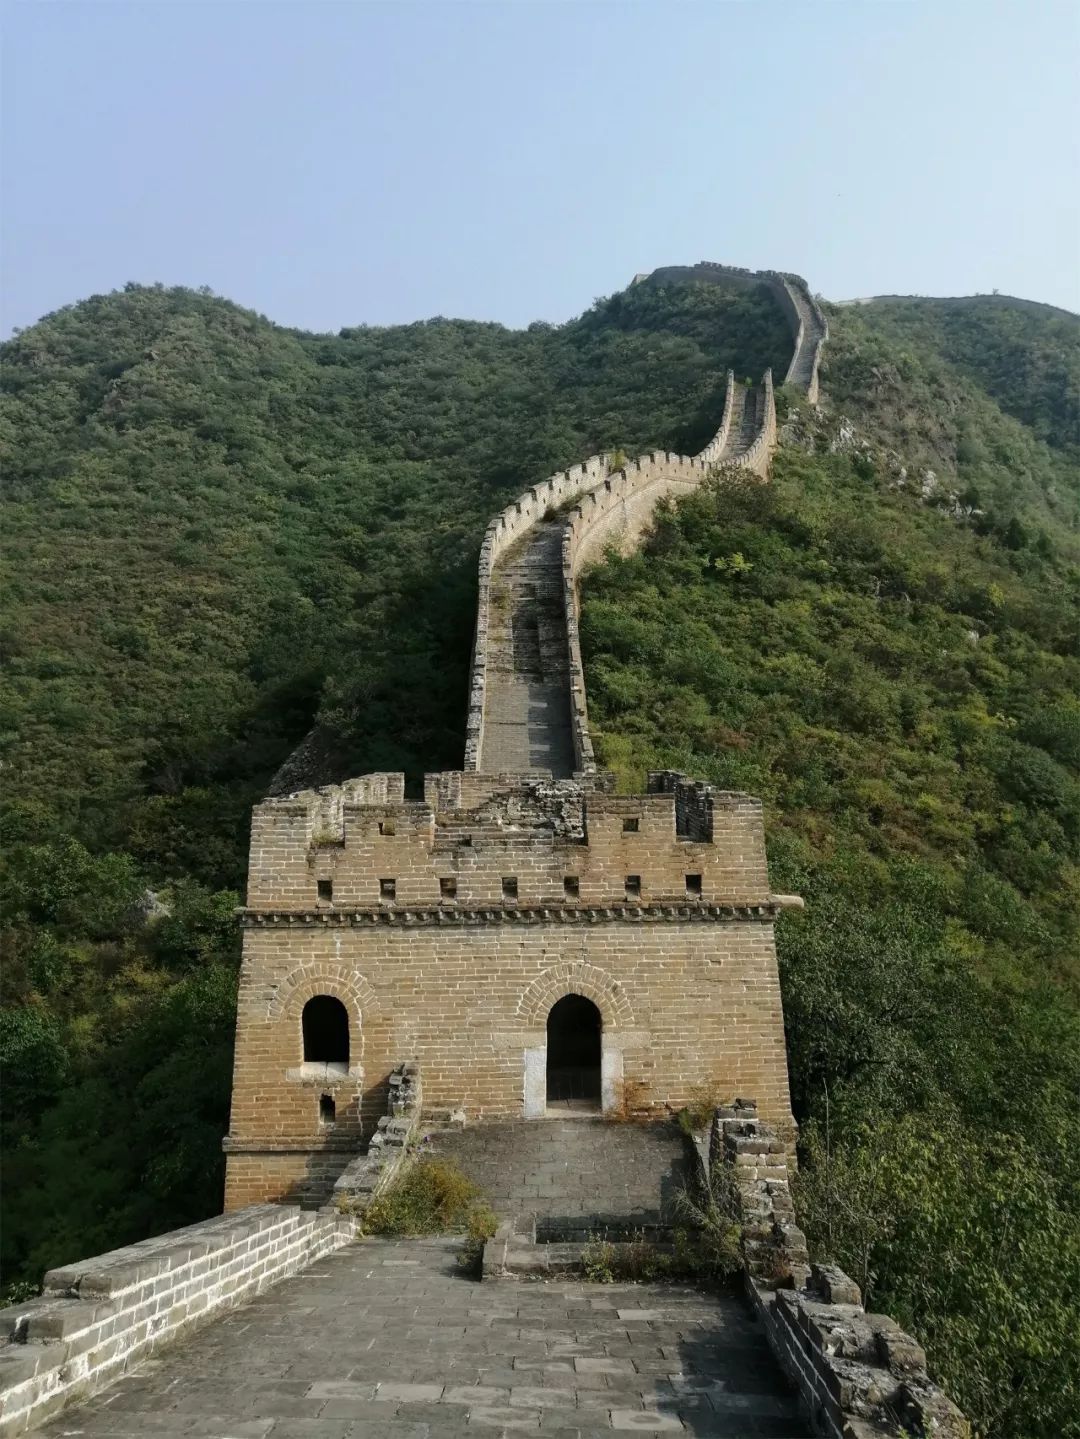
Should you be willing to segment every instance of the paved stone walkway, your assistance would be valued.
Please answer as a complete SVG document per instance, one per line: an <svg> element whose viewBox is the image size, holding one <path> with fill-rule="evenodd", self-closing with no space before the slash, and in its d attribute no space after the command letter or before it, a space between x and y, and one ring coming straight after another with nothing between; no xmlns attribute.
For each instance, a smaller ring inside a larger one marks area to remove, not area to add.
<svg viewBox="0 0 1080 1439"><path fill-rule="evenodd" d="M555 519L539 521L497 562L492 579L488 669L485 687L483 741L479 768L489 773L546 769L556 778L572 776L574 765L570 723L569 654L562 594L562 521Z"/></svg>
<svg viewBox="0 0 1080 1439"><path fill-rule="evenodd" d="M493 1209L502 1219L531 1214L550 1223L561 1221L567 1229L599 1230L614 1225L629 1228L655 1226L671 1219L674 1196L685 1187L687 1172L686 1142L673 1123L620 1125L598 1117L484 1123L458 1131L433 1134L428 1142L434 1152L451 1160L480 1186Z"/></svg>
<svg viewBox="0 0 1080 1439"><path fill-rule="evenodd" d="M95 1400L62 1415L38 1431L41 1435L125 1439L180 1435L211 1439L447 1439L451 1436L540 1434L548 1439L589 1439L623 1433L713 1436L717 1439L801 1439L809 1432L800 1421L759 1329L740 1300L681 1286L477 1283L456 1265L457 1240L429 1241L367 1240L339 1251L136 1369Z"/></svg>

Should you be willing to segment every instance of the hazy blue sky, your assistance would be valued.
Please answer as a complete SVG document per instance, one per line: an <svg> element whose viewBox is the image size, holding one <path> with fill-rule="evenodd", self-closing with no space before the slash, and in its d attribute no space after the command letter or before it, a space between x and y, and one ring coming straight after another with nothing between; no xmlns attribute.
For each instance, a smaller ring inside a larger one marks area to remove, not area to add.
<svg viewBox="0 0 1080 1439"><path fill-rule="evenodd" d="M54 307L134 280L205 285L280 322L319 329L447 315L522 322L565 319L656 265L706 259L797 270L830 299L886 292L953 294L997 289L1080 309L1080 3L1076 0L742 0L484 0L384 3L239 0L14 0L3 5L4 326L25 325Z"/></svg>

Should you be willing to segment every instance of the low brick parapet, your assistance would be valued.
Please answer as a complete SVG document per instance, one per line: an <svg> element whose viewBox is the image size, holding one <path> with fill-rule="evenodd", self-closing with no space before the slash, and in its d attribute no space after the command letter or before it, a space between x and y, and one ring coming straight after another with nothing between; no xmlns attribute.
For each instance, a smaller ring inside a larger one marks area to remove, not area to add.
<svg viewBox="0 0 1080 1439"><path fill-rule="evenodd" d="M803 1411L817 1433L834 1439L970 1439L970 1426L960 1410L928 1375L924 1349L890 1317L866 1312L858 1285L836 1266L809 1264L805 1234L797 1227L790 1189L787 1146L771 1126L758 1119L754 1102L740 1099L715 1111L709 1142L709 1163L726 1166L733 1177L740 1212L746 1288L774 1353L798 1393Z"/></svg>
<svg viewBox="0 0 1080 1439"><path fill-rule="evenodd" d="M236 1306L351 1240L356 1230L349 1219L290 1207L263 1203L46 1273L43 1296L0 1311L0 1437L19 1435L71 1401L95 1393L133 1364L228 1308Z"/></svg>

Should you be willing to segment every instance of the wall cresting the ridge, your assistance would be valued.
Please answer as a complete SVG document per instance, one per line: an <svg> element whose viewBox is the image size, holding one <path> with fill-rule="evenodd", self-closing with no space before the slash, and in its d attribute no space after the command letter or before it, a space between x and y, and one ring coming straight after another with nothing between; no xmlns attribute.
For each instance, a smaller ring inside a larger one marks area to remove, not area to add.
<svg viewBox="0 0 1080 1439"><path fill-rule="evenodd" d="M493 582L500 563L523 545L531 530L559 510L566 510L562 538L562 602L569 660L569 701L574 770L584 776L597 771L589 730L579 635L578 581L584 567L613 545L627 553L638 543L660 499L687 493L702 483L717 466L735 465L766 479L776 439L776 414L772 372L765 372L761 385L746 389L728 371L724 410L719 427L701 453L692 457L661 451L647 453L612 472L609 455L597 455L532 487L493 518L485 534L479 561L477 618L472 660L465 760L465 770L491 770L485 751L494 632ZM783 382L803 390L811 402L817 404L821 355L828 331L825 317L801 277L769 271L756 272L705 262L693 266L665 267L634 282L661 285L710 283L746 288L763 284L772 290L793 332L793 354Z"/></svg>

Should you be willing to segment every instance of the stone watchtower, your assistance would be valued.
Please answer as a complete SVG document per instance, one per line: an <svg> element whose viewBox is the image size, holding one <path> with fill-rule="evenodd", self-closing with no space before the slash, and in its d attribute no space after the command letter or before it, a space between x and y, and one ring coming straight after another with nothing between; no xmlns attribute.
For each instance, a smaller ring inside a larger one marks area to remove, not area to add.
<svg viewBox="0 0 1080 1439"><path fill-rule="evenodd" d="M265 802L255 813L228 1160L227 1207L286 1196L315 1195L337 1173L384 1110L388 1075L407 1056L419 1060L426 1105L476 1118L544 1115L548 1106L611 1109L625 1100L656 1110L685 1102L702 1080L758 1096L764 1116L789 1121L785 1045L772 928L778 902L769 895L760 804L742 795L717 794L668 773L651 776L647 795L614 796L570 780L457 772L429 776L423 802L404 800L402 775L370 775L334 789Z"/></svg>
<svg viewBox="0 0 1080 1439"><path fill-rule="evenodd" d="M630 1107L659 1114L685 1103L699 1086L756 1096L762 1116L786 1130L792 1124L773 924L786 899L769 894L761 803L664 772L650 775L646 794L617 796L592 759L577 631L577 582L582 564L609 544L632 545L659 497L691 489L718 463L740 464L764 476L775 432L771 375L761 385L746 392L731 379L721 429L698 458L652 453L613 474L602 455L535 487L492 521L482 552L466 768L427 776L423 800L405 800L402 774L374 774L265 801L254 812L227 1166L226 1209L274 1198L321 1199L385 1110L389 1073L405 1059L419 1061L425 1107L479 1120ZM786 380L815 385L825 322L796 277L769 276L762 279L779 291L798 343ZM677 274L722 283L725 272L713 265Z"/></svg>

